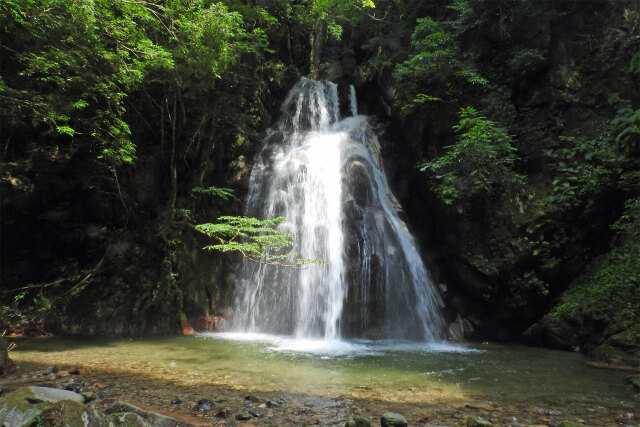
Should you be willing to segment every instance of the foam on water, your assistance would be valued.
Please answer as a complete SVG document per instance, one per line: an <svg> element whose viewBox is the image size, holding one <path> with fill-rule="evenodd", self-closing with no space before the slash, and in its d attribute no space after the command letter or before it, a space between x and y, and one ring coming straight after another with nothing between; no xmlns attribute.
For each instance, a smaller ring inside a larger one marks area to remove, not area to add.
<svg viewBox="0 0 640 427"><path fill-rule="evenodd" d="M218 340L224 340L262 344L266 344L265 349L269 351L332 356L348 356L383 355L392 352L421 353L459 353L482 352L482 350L467 347L462 344L455 344L448 342L422 342L402 340L375 340L357 339L351 340L329 339L304 339L288 336L274 335L259 333L225 332L197 334L202 338Z"/></svg>

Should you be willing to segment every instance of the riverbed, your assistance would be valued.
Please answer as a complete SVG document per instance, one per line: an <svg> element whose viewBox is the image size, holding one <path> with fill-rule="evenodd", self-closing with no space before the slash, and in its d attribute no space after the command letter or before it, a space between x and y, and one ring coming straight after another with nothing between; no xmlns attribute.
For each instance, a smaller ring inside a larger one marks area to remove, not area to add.
<svg viewBox="0 0 640 427"><path fill-rule="evenodd" d="M120 399L180 414L196 416L213 425L233 425L239 422L233 415L248 410L258 414L249 422L266 425L342 425L352 416L364 416L379 424L380 414L387 411L401 412L412 425L464 425L469 417L480 417L501 425L552 425L565 419L586 425L637 425L638 397L626 379L631 373L588 367L580 354L514 345L453 343L424 344L407 341L341 341L301 340L263 335L217 333L183 337L130 339L30 338L16 340L17 347L9 354L18 366L4 379L7 388L14 388L23 383L58 386L95 392L97 398L93 405L106 405L109 400ZM204 398L216 403L212 411L198 411L194 406ZM62 375L41 375L47 366L56 366Z"/></svg>

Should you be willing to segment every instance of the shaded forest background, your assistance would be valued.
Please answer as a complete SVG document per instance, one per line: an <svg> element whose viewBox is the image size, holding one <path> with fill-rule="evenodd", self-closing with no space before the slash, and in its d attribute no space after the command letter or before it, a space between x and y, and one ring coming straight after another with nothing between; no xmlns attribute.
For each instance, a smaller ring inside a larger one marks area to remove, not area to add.
<svg viewBox="0 0 640 427"><path fill-rule="evenodd" d="M636 1L455 0L451 1L378 0L374 3L348 0L287 1L127 0L11 0L0 3L0 114L1 268L0 319L6 328L19 322L33 330L86 334L176 333L187 319L200 327L230 304L234 256L202 251L208 240L193 227L223 215L240 215L252 159L289 88L303 75L355 86L361 112L370 115L381 128L385 165L442 296L450 337L471 339L520 340L560 348L579 348L601 360L634 365L640 356L639 226L640 48L640 12ZM220 188L233 188L236 197L220 197Z"/></svg>

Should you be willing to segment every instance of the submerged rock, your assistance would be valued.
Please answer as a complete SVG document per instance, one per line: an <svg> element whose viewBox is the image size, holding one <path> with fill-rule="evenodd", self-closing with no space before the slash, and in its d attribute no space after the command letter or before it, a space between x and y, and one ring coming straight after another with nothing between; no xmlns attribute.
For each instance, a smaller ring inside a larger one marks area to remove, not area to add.
<svg viewBox="0 0 640 427"><path fill-rule="evenodd" d="M213 410L215 406L214 402L210 400L206 399L200 399L194 407L193 410L199 412L207 412Z"/></svg>
<svg viewBox="0 0 640 427"><path fill-rule="evenodd" d="M185 425L176 419L153 411L141 408L123 401L117 401L104 412L109 416L109 421L116 421L116 425L131 426L142 425L140 426L167 427L174 427L177 425ZM141 418L143 423L143 424L138 423ZM118 421L122 424L117 424Z"/></svg>
<svg viewBox="0 0 640 427"><path fill-rule="evenodd" d="M471 417L467 418L466 422L466 426L469 427L490 427L494 425L490 422L482 418L477 416L478 417Z"/></svg>
<svg viewBox="0 0 640 427"><path fill-rule="evenodd" d="M407 419L403 415L396 413L388 412L381 415L381 426L384 427L390 426L399 427L406 427L408 424Z"/></svg>
<svg viewBox="0 0 640 427"><path fill-rule="evenodd" d="M235 419L241 421L251 420L253 417L250 413L246 411L243 411L236 414Z"/></svg>
<svg viewBox="0 0 640 427"><path fill-rule="evenodd" d="M363 417L353 417L345 423L345 427L369 427L371 426L371 422L367 419Z"/></svg>

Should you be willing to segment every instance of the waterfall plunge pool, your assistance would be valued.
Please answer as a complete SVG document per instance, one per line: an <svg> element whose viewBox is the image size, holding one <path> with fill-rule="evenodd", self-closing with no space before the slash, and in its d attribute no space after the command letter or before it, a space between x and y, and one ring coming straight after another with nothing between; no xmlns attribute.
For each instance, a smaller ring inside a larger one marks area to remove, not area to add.
<svg viewBox="0 0 640 427"><path fill-rule="evenodd" d="M638 401L626 379L630 373L598 369L587 366L580 354L514 345L490 344L423 344L405 341L319 341L251 334L213 333L189 337L149 338L131 340L115 339L39 338L19 339L11 355L18 365L57 366L62 370L80 367L87 371L86 379L113 385L101 391L112 397L129 399L140 403L170 406L171 394L193 394L193 399L206 398L208 387L214 387L218 396L227 392L260 393L266 397L287 394L292 405L299 404L305 399L329 399L333 404L317 407L321 420L334 420L354 405L369 411L396 410L410 415L430 412L432 421L441 415L448 425L462 424L454 417L458 412L491 410L486 416L526 419L539 423L545 420L578 419L589 425L616 425L621 415L635 411ZM351 403L338 409L334 402L345 399ZM188 413L194 403L190 402L181 410ZM634 420L624 420L624 424L633 425Z"/></svg>

